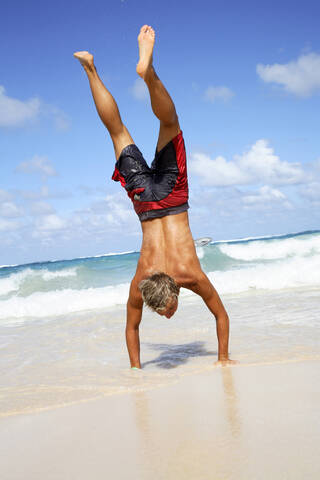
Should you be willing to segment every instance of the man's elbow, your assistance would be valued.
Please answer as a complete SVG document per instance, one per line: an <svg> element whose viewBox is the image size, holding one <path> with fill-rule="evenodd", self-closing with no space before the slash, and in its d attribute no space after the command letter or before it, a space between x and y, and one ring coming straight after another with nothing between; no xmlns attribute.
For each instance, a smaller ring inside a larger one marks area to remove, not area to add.
<svg viewBox="0 0 320 480"><path fill-rule="evenodd" d="M131 334L129 333L134 333L138 331L139 331L139 323L137 324L127 324L126 327L126 333Z"/></svg>
<svg viewBox="0 0 320 480"><path fill-rule="evenodd" d="M229 317L225 309L222 309L218 311L215 316L216 320L220 323L222 323L226 325L229 325Z"/></svg>

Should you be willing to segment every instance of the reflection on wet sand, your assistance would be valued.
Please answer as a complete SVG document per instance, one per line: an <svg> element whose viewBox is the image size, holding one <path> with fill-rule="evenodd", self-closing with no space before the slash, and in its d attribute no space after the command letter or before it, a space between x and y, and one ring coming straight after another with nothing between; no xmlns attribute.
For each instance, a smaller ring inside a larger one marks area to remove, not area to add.
<svg viewBox="0 0 320 480"><path fill-rule="evenodd" d="M74 479L81 480L95 479L182 480L291 480L318 479L320 466L318 451L320 427L319 408L320 396L319 381L319 361L273 365L212 368L204 374L186 376L173 384L129 394L109 396L105 398L31 415L11 417L0 422L0 441L3 460L0 464L0 478L18 480L26 478L34 480ZM133 377L138 384L138 375Z"/></svg>
<svg viewBox="0 0 320 480"><path fill-rule="evenodd" d="M235 387L233 375L233 369L228 367L224 368L224 367L220 369L222 378L225 398L226 413L229 425L233 436L235 437L239 437L241 433L241 419L238 408L239 409L237 397L237 393Z"/></svg>
<svg viewBox="0 0 320 480"><path fill-rule="evenodd" d="M208 470L208 466L221 478L229 478L223 476L229 469L228 454L229 448L233 453L233 458L241 456L241 424L237 401L237 394L231 366L214 370L199 387L199 378L193 388L192 382L188 383L189 389L170 387L173 395L162 396L160 391L159 398L155 400L154 391L151 399L150 392L138 392L132 395L135 420L140 443L139 448L144 472L157 472L157 479L201 478Z"/></svg>

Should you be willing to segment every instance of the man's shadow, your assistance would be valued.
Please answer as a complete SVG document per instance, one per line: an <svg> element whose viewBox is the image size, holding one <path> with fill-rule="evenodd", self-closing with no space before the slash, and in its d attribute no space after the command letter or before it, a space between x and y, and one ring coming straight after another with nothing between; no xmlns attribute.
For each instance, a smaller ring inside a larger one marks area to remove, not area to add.
<svg viewBox="0 0 320 480"><path fill-rule="evenodd" d="M166 369L170 369L175 368L188 362L190 358L204 356L212 356L217 354L217 352L209 351L204 347L205 343L200 341L190 343L177 345L166 344L162 344L146 343L149 348L161 352L158 357L153 360L148 361L142 364L142 368L146 367L147 365L154 364L161 368Z"/></svg>

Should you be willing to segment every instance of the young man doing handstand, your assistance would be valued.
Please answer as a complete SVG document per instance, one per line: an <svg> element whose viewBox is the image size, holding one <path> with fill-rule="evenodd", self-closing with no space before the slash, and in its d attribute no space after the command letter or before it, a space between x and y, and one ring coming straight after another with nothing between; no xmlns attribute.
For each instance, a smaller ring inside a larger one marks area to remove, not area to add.
<svg viewBox="0 0 320 480"><path fill-rule="evenodd" d="M80 61L87 74L97 111L102 121L108 130L114 146L116 163L112 179L121 182L131 200L141 223L143 237L140 256L135 275L131 283L127 307L126 339L131 367L141 368L140 357L139 327L142 317L143 303L160 315L171 318L178 308L178 296L181 287L187 288L200 295L215 318L218 341L218 363L225 364L234 363L229 357L228 351L229 329L229 318L218 294L206 275L202 270L196 252L188 220L188 185L185 146L182 133L173 101L155 71L153 65L153 50L155 39L155 32L149 25L143 25L138 36L139 51L138 74L145 82L149 90L152 110L160 122L160 128L155 157L151 167L148 166L126 127L123 123L115 100L100 80L93 62L93 56L85 51L77 52L73 55Z"/></svg>

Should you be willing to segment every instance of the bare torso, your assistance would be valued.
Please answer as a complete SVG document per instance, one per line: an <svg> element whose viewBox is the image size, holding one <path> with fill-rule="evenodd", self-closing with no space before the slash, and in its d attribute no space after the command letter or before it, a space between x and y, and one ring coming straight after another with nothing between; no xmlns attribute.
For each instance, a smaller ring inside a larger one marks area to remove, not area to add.
<svg viewBox="0 0 320 480"><path fill-rule="evenodd" d="M219 361L232 363L228 357L229 321L227 314L217 292L201 268L190 229L187 211L179 214L142 222L143 238L141 252L137 267L136 273L131 283L129 297L127 305L127 316L126 337L131 366L141 368L140 357L139 325L142 317L143 301L138 285L144 279L158 271L166 273L174 279L178 286L187 288L200 295L216 319L217 324L218 348L218 357Z"/></svg>
<svg viewBox="0 0 320 480"><path fill-rule="evenodd" d="M130 295L141 301L141 294L138 288L139 282L156 272L160 271L166 273L174 279L178 286L191 289L195 283L197 278L201 272L201 267L198 259L189 225L188 215L187 211L176 215L170 215L141 223L142 226L143 238L140 257L138 263L136 273L132 281Z"/></svg>

